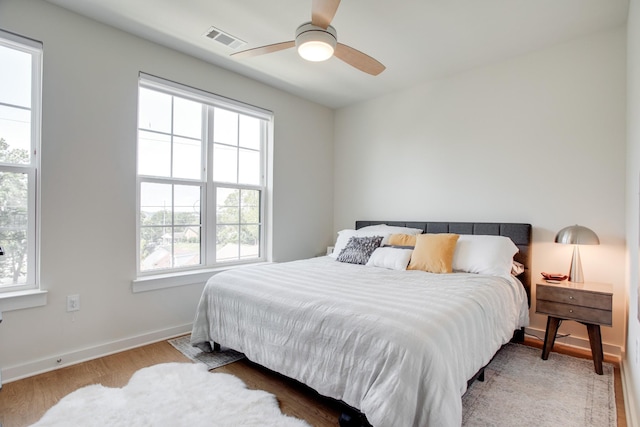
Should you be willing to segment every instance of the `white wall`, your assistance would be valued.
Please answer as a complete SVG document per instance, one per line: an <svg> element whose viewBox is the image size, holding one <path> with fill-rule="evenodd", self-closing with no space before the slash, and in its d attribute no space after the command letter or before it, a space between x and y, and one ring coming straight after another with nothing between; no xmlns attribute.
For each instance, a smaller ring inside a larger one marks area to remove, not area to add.
<svg viewBox="0 0 640 427"><path fill-rule="evenodd" d="M273 256L279 261L308 257L323 253L332 236L333 111L195 59L79 16L42 1L2 0L0 4L0 28L42 41L44 45L42 166L42 241L41 274L42 288L49 290L49 303L44 307L6 312L0 328L0 363L6 380L56 366L55 360L61 355L65 363L188 330L203 286L197 285L136 294L131 293L131 281L135 276L135 212L137 97L138 72L142 71L271 110L275 115L275 129L273 203ZM74 315L65 312L66 295L78 293L81 297L81 310Z"/></svg>
<svg viewBox="0 0 640 427"><path fill-rule="evenodd" d="M602 327L605 352L619 354L625 331L625 48L625 29L621 28L515 58L495 65L473 70L338 110L335 116L335 229L350 228L356 219L515 222L527 222L533 225L533 254L532 277L539 278L541 271L568 271L572 248L552 243L556 232L566 226L578 223L592 228L600 237L601 245L581 247L582 262L586 280L614 284L614 327ZM589 347L586 327L572 322L564 322L560 332L573 334L571 338L557 341ZM547 317L535 315L535 299L531 311L531 327L542 337Z"/></svg>
<svg viewBox="0 0 640 427"><path fill-rule="evenodd" d="M640 214L639 203L640 188L639 184L640 174L640 0L630 0L627 30L627 62L628 107L627 116L628 135L627 156L627 184L626 199L628 255L628 292L629 296L628 317L627 346L626 356L622 364L622 369L628 424L632 426L640 425L640 345L640 326L638 308L639 302L638 287L640 282L639 265L638 260L640 255L638 247Z"/></svg>

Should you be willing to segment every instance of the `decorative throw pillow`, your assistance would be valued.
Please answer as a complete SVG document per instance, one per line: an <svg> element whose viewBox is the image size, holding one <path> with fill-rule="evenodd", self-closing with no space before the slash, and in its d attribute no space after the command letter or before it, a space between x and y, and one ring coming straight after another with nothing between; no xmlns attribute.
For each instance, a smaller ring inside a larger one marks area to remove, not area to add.
<svg viewBox="0 0 640 427"><path fill-rule="evenodd" d="M415 247L416 243L416 235L402 234L392 234L389 238L387 244L391 246Z"/></svg>
<svg viewBox="0 0 640 427"><path fill-rule="evenodd" d="M375 267L379 267L396 270L406 270L408 264L410 260L413 249L409 249L401 247L386 246L377 248L373 253L366 264L368 266Z"/></svg>
<svg viewBox="0 0 640 427"><path fill-rule="evenodd" d="M349 229L342 230L338 232L338 236L336 241L334 245L334 249L330 256L336 259L347 244L352 237L360 237L383 236L383 244L385 243L385 239L392 233L387 233L380 230L369 229L365 227L365 228L357 230Z"/></svg>
<svg viewBox="0 0 640 427"><path fill-rule="evenodd" d="M379 247L383 239L383 236L372 236L370 237L351 237L347 244L337 257L337 261L348 263L365 265L374 251Z"/></svg>
<svg viewBox="0 0 640 427"><path fill-rule="evenodd" d="M423 234L416 236L416 244L407 270L421 270L434 273L452 273L452 261L459 235L442 233L444 234Z"/></svg>

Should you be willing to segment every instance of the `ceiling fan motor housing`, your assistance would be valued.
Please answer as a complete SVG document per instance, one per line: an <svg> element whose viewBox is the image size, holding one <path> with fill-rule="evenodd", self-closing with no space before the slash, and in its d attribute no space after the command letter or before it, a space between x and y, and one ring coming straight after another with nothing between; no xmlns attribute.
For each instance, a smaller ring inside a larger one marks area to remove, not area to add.
<svg viewBox="0 0 640 427"><path fill-rule="evenodd" d="M314 25L309 22L299 26L296 31L295 43L299 54L305 59L312 61L324 61L332 56L337 44L337 33L334 27L329 25L326 29Z"/></svg>

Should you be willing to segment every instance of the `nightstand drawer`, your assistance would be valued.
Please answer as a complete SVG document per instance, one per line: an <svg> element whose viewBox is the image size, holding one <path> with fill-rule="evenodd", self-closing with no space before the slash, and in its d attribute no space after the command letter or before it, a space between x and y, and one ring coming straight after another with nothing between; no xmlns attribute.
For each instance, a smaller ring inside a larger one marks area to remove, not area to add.
<svg viewBox="0 0 640 427"><path fill-rule="evenodd" d="M541 300L591 308L610 311L612 306L612 295L594 292L582 291L577 291L574 289L538 284L536 288L538 304L540 304Z"/></svg>
<svg viewBox="0 0 640 427"><path fill-rule="evenodd" d="M543 300L538 299L536 305L536 312L560 318L574 320L594 324L598 324L608 326L612 326L612 311L575 305Z"/></svg>

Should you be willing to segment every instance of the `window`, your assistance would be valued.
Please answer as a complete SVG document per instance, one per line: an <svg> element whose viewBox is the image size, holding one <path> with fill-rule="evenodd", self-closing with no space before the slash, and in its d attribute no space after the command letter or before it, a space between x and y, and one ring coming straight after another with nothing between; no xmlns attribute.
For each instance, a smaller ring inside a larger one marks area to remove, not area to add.
<svg viewBox="0 0 640 427"><path fill-rule="evenodd" d="M139 85L138 124L138 276L235 264L264 261L266 241L265 224L266 176L266 150L272 115L263 110L141 73Z"/></svg>
<svg viewBox="0 0 640 427"><path fill-rule="evenodd" d="M38 178L40 134L42 44L7 32L0 31L0 112L0 246L4 254L0 256L0 292L5 292L32 289L37 287L38 248L37 223Z"/></svg>

